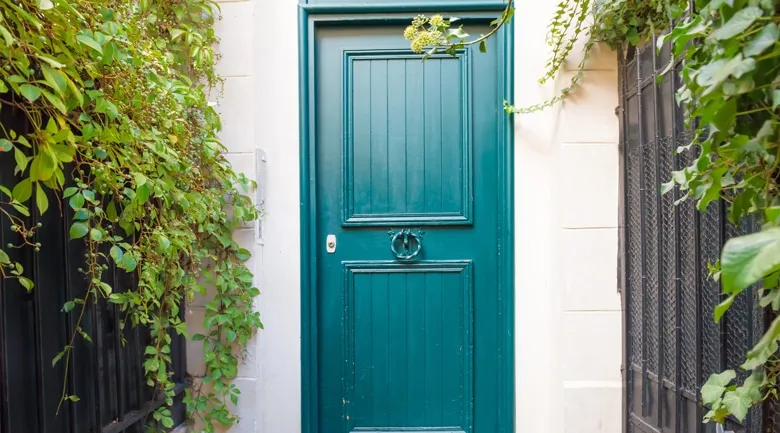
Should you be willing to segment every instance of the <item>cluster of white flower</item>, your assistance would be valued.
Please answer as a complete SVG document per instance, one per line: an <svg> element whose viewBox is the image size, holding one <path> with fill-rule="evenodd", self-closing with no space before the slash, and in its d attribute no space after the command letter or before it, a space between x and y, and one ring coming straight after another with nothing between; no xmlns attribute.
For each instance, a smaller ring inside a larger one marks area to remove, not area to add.
<svg viewBox="0 0 780 433"><path fill-rule="evenodd" d="M411 41L411 48L416 53L422 53L426 48L444 44L446 41L443 31L449 27L449 23L440 15L434 15L429 19L424 16L418 16L414 18L411 24L405 29L404 34L405 39ZM425 27L426 23L429 25L427 29Z"/></svg>

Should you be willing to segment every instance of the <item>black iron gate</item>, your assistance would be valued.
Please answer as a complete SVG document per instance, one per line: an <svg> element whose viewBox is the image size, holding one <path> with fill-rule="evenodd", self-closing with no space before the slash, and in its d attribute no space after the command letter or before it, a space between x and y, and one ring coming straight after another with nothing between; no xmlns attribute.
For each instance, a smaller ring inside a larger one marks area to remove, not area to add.
<svg viewBox="0 0 780 433"><path fill-rule="evenodd" d="M143 352L149 338L145 331L128 326L120 331L121 314L114 305L102 302L87 309L82 326L94 343L77 342L68 376L68 394L78 396L81 401L68 403L57 413L65 372L65 362L60 361L54 367L51 360L63 349L74 330L75 317L61 312L64 303L76 297L83 297L86 287L83 275L76 271L86 249L82 242L68 241L68 230L71 216L64 205L62 216L55 197L50 195L51 208L43 217L32 210L28 222L33 225L42 223L36 237L42 244L39 254L25 247L10 253L12 259L20 262L37 286L29 293L15 280L0 280L0 433L143 433L149 412L163 404L145 383L142 366ZM186 381L185 342L182 337L173 336L172 354L178 393L172 412L177 423L184 421L183 389ZM21 133L26 130L26 119L0 103L0 124ZM117 292L132 289L135 283L133 275L117 269L110 269L106 276ZM8 187L15 183L13 154L7 152L0 154L0 183ZM0 219L0 246L16 240L7 218L3 215Z"/></svg>
<svg viewBox="0 0 780 433"><path fill-rule="evenodd" d="M683 126L683 114L673 98L679 83L680 64L662 74L671 59L668 43L657 53L654 42L643 49L629 49L620 58L621 168L621 283L624 307L624 431L694 433L714 430L714 425L701 425L703 413L698 391L709 375L730 368L737 370L747 351L762 333L765 322L762 311L756 308L754 289L741 295L721 322L715 324L712 311L721 300L719 284L709 277L708 264L717 260L721 246L728 238L753 229L749 224L736 228L727 221L727 205L723 202L713 204L703 213L696 211L694 201L688 200L676 206L674 202L682 197L678 191L660 196L660 184L669 180L672 171L688 165L694 156L690 152L674 153L677 147L689 144L693 134ZM773 404L751 411L743 426L730 421L725 429L749 433L780 431L775 426Z"/></svg>

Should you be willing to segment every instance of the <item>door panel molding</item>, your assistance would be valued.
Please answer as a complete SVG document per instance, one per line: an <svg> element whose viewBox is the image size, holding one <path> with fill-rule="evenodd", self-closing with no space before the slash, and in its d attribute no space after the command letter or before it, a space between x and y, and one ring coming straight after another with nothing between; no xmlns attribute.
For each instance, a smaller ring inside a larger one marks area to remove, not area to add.
<svg viewBox="0 0 780 433"><path fill-rule="evenodd" d="M345 421L349 410L355 418L353 422L360 422L361 415L371 412L373 408L362 406L360 397L370 394L371 382L382 382L390 377L407 377L417 375L414 387L393 390L395 394L401 390L403 395L392 395L388 398L410 397L408 404L425 404L431 412L446 411L450 417L457 415L458 425L473 425L474 405L472 387L473 379L474 316L473 305L473 263L469 260L433 260L411 263L400 263L396 261L342 261L345 297L344 314L342 319L345 344L343 372L345 401L343 407ZM389 361L384 371L375 371L358 347L372 346L372 355L382 356ZM426 338L436 339L438 335L446 357L435 351L426 351L424 342ZM436 382L442 394L437 398L420 399L429 382ZM404 432L416 430L408 428L357 427L350 431ZM463 396L461 407L454 406L443 397L446 391ZM460 362L457 377L446 377L444 365ZM436 304L437 299L442 300L441 311L420 310L419 305ZM405 317L403 329L397 329L388 318L401 315ZM425 427L426 420L421 418L416 431L441 431L434 427ZM387 339L372 339L376 330L387 335ZM414 366L427 365L426 371L415 371ZM462 432L460 428L447 427L443 430ZM382 303L382 298L404 301ZM403 351L393 351L393 347L404 347ZM454 328L460 332L446 332ZM395 345L400 339L405 343Z"/></svg>
<svg viewBox="0 0 780 433"><path fill-rule="evenodd" d="M494 19L503 8L502 2L450 4L434 1L425 4L409 5L402 4L344 5L300 5L299 14L299 102L301 233L301 353L302 383L301 420L303 433L328 433L318 431L317 322L317 249L324 246L324 241L316 238L316 150L314 111L316 106L314 72L315 30L321 25L351 22L386 24L390 22L406 23L418 13L426 11L459 12L458 16L464 19ZM515 388L514 377L514 222L513 123L508 115L499 121L499 185L496 192L498 202L503 204L495 222L498 229L498 256L499 266L498 283L501 296L502 314L500 318L505 330L497 355L501 361L502 369L498 392L498 411L501 421L500 431L514 431ZM512 103L513 98L513 26L510 22L500 32L503 42L502 68L497 71L505 99ZM423 271L442 270L453 271L452 263L434 262L429 265L424 262L417 262L412 265L396 264L383 268L383 272L404 272L404 267L422 267ZM398 429L360 429L360 431L380 431L411 432L422 431L459 432L459 429L433 429L421 427ZM365 269L361 263L344 263L344 267L353 266L350 271L375 269L377 262L373 262ZM469 265L457 272L471 273Z"/></svg>
<svg viewBox="0 0 780 433"><path fill-rule="evenodd" d="M342 202L342 226L367 227L402 225L471 225L473 221L472 167L473 163L471 125L471 73L468 50L458 50L455 56L444 54L431 55L423 64L421 55L408 50L349 50L343 52L343 121L344 151L345 161L351 161L355 155L357 144L385 141L385 149L390 149L389 142L401 139L392 133L404 128L404 140L423 143L422 148L414 147L402 154L384 155L380 152L369 156L373 166L380 165L385 171L385 176L375 176L370 167L363 167L357 174L352 163L342 164L343 197ZM391 178L421 170L427 188L438 182L442 197L440 210L429 210L425 197L414 196L421 191L406 191L403 203L390 199ZM401 72L416 72L418 68L439 69L439 79L444 75L442 68L453 69L449 64L453 62L458 75L457 83L443 82L438 84L433 70L429 71L431 83L417 83L418 90L405 88L401 95L390 90L390 78ZM379 209L355 209L355 196L376 194L384 186L387 199L384 203L377 203ZM442 158L441 165L452 169L445 173L429 173L425 170L427 153L438 153ZM384 84L387 99L384 107L372 100L374 90L382 90ZM439 107L432 107L434 97L422 91L426 88L439 87ZM392 113L390 99L404 98L404 111ZM374 122L373 111L387 110L384 121ZM368 84L369 91L367 95L356 93L356 84ZM445 131L440 125L447 121L461 126ZM431 120L440 124L437 136L435 128L428 124ZM444 89L458 92L456 96L446 95ZM362 122L355 122L354 116L367 116ZM381 75L381 64L384 60L387 70ZM454 198L449 204L444 201L444 196ZM408 168L411 163L418 164L417 170ZM401 162L404 167L403 173L397 167ZM361 129L356 124L367 125Z"/></svg>

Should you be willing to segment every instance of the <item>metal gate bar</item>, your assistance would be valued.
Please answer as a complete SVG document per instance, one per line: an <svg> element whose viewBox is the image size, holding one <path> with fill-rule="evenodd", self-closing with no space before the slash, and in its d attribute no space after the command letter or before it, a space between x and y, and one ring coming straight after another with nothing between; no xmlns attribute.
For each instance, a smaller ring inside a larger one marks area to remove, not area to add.
<svg viewBox="0 0 780 433"><path fill-rule="evenodd" d="M37 254L29 248L7 251L12 259L20 262L37 285L29 294L16 280L0 280L0 433L142 433L149 412L162 404L145 382L142 366L144 349L149 340L148 332L128 326L123 330L119 329L123 318L116 306L102 300L88 308L82 326L94 343L77 339L68 376L68 393L79 396L80 402L64 404L58 415L56 411L61 395L65 372L63 359L52 367L52 360L66 345L75 328L76 314L65 314L61 310L65 302L76 297L84 297L87 285L83 275L77 271L86 249L82 241L69 241L68 233L72 215L66 204L60 214L54 194L49 194L49 202L53 204L45 216L32 209L28 224L42 223L35 238L43 245ZM183 337L173 335L172 350L174 381L179 384L172 413L177 424L184 421L183 391L186 385L185 342ZM26 116L5 105L0 107L0 124L19 133L28 132ZM105 276L117 292L132 290L136 285L134 275L111 267ZM10 188L19 180L13 175L15 163L11 152L0 153L0 184ZM0 219L0 246L15 241L18 235L11 231L8 219L3 215ZM122 346L122 337L126 338L127 344Z"/></svg>
<svg viewBox="0 0 780 433"><path fill-rule="evenodd" d="M698 391L710 374L729 368L738 369L747 351L762 333L765 321L755 302L755 290L748 290L736 301L719 325L714 322L713 310L721 300L719 284L709 277L708 265L716 261L723 243L729 238L755 229L748 223L736 228L727 221L727 203L714 203L704 212L698 212L692 199L674 205L682 197L678 191L660 196L660 185L668 180L672 171L689 165L695 156L687 151L677 155L675 150L690 143L693 133L683 125L683 113L674 98L681 66L678 61L667 73L662 73L671 60L671 50L668 43L658 52L654 40L642 48L631 48L622 53L619 64L621 135L621 241L620 280L624 306L624 431L691 433L714 431L714 425L702 426L703 409L699 405ZM743 426L731 421L725 427L736 432L757 433L775 424L763 419L761 407L751 412Z"/></svg>

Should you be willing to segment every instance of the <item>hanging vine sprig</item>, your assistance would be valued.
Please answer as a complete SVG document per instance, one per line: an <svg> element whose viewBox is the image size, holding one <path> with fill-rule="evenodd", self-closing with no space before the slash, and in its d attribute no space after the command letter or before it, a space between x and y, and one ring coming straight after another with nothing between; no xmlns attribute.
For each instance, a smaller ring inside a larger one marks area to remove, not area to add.
<svg viewBox="0 0 780 433"><path fill-rule="evenodd" d="M606 1L584 0L562 0L557 5L548 28L547 43L552 52L545 66L545 72L539 80L541 85L558 76L575 47L578 40L585 40L580 61L569 83L553 98L531 106L519 107L504 101L505 112L523 114L542 110L560 102L571 96L580 84L594 48L599 43L604 43L615 49L627 44L638 45L646 43L669 26L685 9L686 0L612 0ZM451 23L458 19L444 19L441 15L417 16L404 32L405 38L410 41L412 52L425 53L425 57L441 52L453 54L458 50L471 45L479 44L480 51L486 51L486 39L496 34L514 15L514 1L509 0L501 16L492 22L490 32L474 39L460 27L453 29Z"/></svg>

